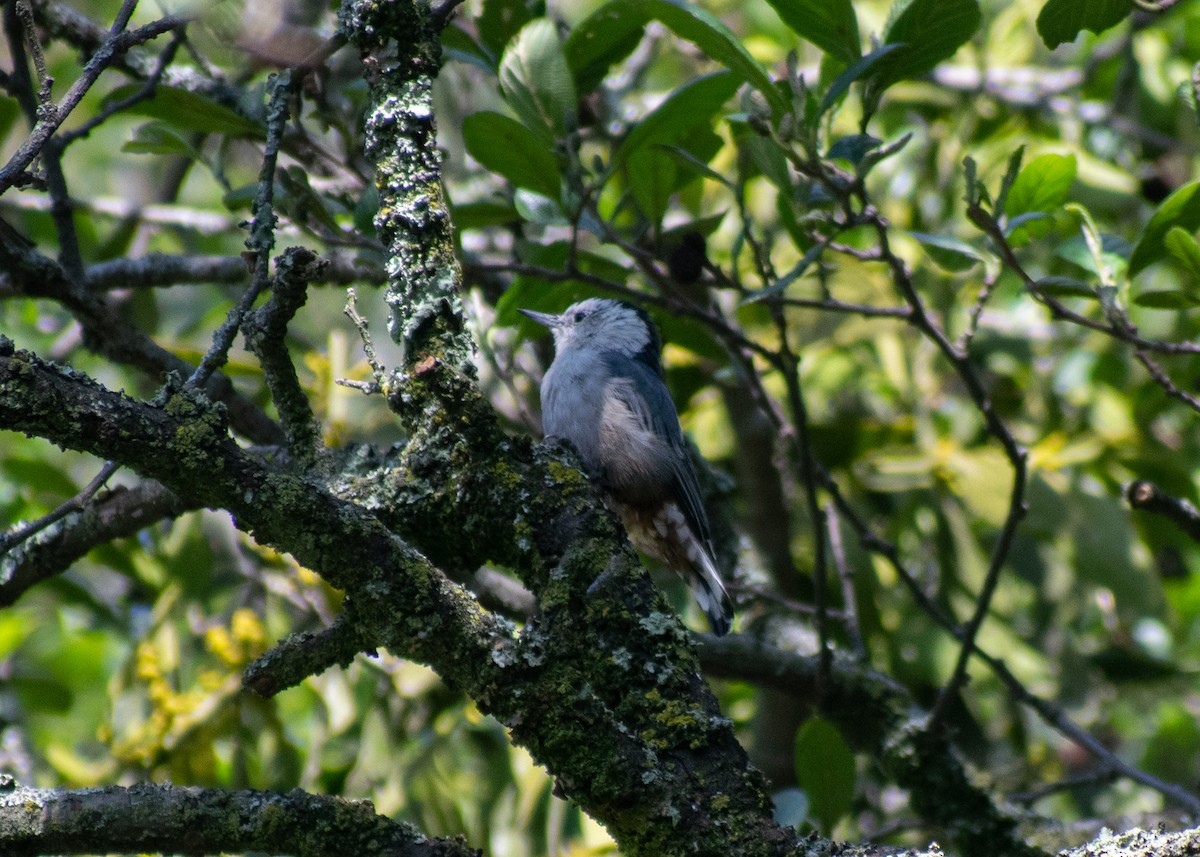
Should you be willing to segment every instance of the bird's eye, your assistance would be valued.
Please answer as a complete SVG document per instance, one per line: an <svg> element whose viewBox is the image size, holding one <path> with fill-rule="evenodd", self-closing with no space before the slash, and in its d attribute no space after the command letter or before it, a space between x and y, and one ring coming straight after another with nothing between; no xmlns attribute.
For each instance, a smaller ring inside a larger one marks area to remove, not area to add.
<svg viewBox="0 0 1200 857"><path fill-rule="evenodd" d="M578 323L588 316L588 312L580 310L575 312L574 317L574 322Z"/></svg>

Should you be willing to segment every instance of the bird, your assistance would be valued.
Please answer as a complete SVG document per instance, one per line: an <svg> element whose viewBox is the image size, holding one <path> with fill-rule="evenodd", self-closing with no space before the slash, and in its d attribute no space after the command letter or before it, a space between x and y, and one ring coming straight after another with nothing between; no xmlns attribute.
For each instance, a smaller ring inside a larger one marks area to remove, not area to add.
<svg viewBox="0 0 1200 857"><path fill-rule="evenodd" d="M556 354L540 385L544 436L563 439L575 447L586 470L599 483L635 546L683 576L717 636L729 632L735 609L717 567L711 533L696 474L671 396L663 380L660 333L645 311L627 302L604 298L591 298L575 303L558 315L525 309L519 311L552 331Z"/></svg>

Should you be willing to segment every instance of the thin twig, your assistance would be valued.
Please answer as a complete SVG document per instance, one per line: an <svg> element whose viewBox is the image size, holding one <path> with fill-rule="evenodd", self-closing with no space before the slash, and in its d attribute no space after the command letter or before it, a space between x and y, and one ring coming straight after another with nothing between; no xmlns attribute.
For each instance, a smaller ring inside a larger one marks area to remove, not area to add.
<svg viewBox="0 0 1200 857"><path fill-rule="evenodd" d="M14 0L14 10L21 23L25 38L24 42L28 49L34 65L38 80L36 95L39 117L43 107L51 107L51 91L54 80L49 75L45 58L37 32L31 8L26 0ZM25 58L21 57L16 62L23 62Z"/></svg>
<svg viewBox="0 0 1200 857"><path fill-rule="evenodd" d="M1183 403L1193 410L1200 413L1200 399L1178 387L1158 364L1143 350L1139 350L1134 353L1136 358L1145 367L1155 382L1161 386L1167 395Z"/></svg>
<svg viewBox="0 0 1200 857"><path fill-rule="evenodd" d="M74 512L81 511L100 490L120 467L119 463L108 460L93 479L82 491L63 503L50 513L15 530L6 534L0 534L0 556L4 555L13 547L29 539Z"/></svg>
<svg viewBox="0 0 1200 857"><path fill-rule="evenodd" d="M31 163L41 152L47 141L79 103L106 68L121 54L130 48L185 25L187 18L170 15L132 31L124 31L124 27L136 4L136 0L125 0L109 35L85 66L82 72L58 104L49 103L39 110L39 119L28 137L0 171L0 193L6 191L20 180Z"/></svg>
<svg viewBox="0 0 1200 857"><path fill-rule="evenodd" d="M253 270L250 284L234 307L229 310L226 320L214 334L212 344L187 382L189 387L203 386L211 375L224 364L245 316L252 308L259 295L270 282L270 252L274 244L274 232L277 219L273 210L275 171L284 128L289 115L289 104L297 82L301 79L299 75L293 76L290 70L285 70L275 77L267 113L267 136L257 190L252 208L253 216L250 234L245 243L253 259Z"/></svg>
<svg viewBox="0 0 1200 857"><path fill-rule="evenodd" d="M1168 495L1152 483L1144 480L1138 480L1129 485L1125 492L1127 500L1133 508L1150 513L1161 515L1174 523L1196 542L1200 542L1200 512L1190 503L1185 500Z"/></svg>
<svg viewBox="0 0 1200 857"><path fill-rule="evenodd" d="M369 323L357 310L356 290L351 288L347 290L347 302L342 312L348 317L358 330L365 354L374 379L373 383L366 383L343 379L337 379L337 384L358 389L368 395L377 394L384 389L386 378L386 370L378 360L369 331Z"/></svg>
<svg viewBox="0 0 1200 857"><path fill-rule="evenodd" d="M841 586L843 601L844 625L853 650L860 660L865 661L868 655L858 624L856 608L856 595L853 577L853 569L848 564L836 505L832 502L826 504L824 511L831 553Z"/></svg>
<svg viewBox="0 0 1200 857"><path fill-rule="evenodd" d="M126 97L106 104L96 115L79 126L55 136L58 146L65 149L69 145L79 139L88 137L93 130L115 115L141 102L152 98L166 70L174 58L179 48L186 40L185 30L181 27L174 34L171 40L159 55L156 65L150 77L137 90Z"/></svg>

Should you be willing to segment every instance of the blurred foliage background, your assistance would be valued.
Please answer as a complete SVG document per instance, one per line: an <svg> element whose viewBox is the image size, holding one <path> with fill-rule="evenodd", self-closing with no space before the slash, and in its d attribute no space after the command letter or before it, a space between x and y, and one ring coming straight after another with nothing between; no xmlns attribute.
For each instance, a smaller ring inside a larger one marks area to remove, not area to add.
<svg viewBox="0 0 1200 857"><path fill-rule="evenodd" d="M684 425L723 485L742 630L815 652L813 572L829 521L814 519L794 453L787 373L752 349L731 366L729 337L679 306L719 306L732 331L766 349L794 348L807 412L806 443L870 532L893 544L921 594L962 622L973 612L1010 505L1014 469L963 382L929 336L899 316L862 311L907 306L871 223L847 221L842 200L804 167L819 162L862 178L862 201L885 219L891 253L911 269L911 285L948 339L969 343L969 361L1005 426L1028 453L1027 513L1015 531L979 642L1035 694L1052 701L1126 763L1194 792L1200 782L1200 550L1170 520L1129 509L1122 490L1140 478L1183 500L1200 501L1196 349L1155 355L1168 383L1149 374L1123 324L1147 340L1192 344L1200 330L1200 215L1191 184L1200 136L1192 74L1200 58L1200 5L1184 1L1058 36L1039 2L935 3L909 39L943 39L951 52L931 69L883 51L825 106L830 89L904 17L886 1L827 5L852 8L857 34L834 27L815 45L786 22L804 3L627 4L466 0L444 37L446 65L436 84L440 139L486 390L515 433L538 433L536 382L550 354L515 308L557 310L587 294L644 295L665 336L667 376ZM609 853L604 831L554 795L546 774L506 741L504 730L422 668L379 654L264 702L240 690L240 670L283 635L329 624L340 597L311 572L253 543L220 514L196 511L103 546L0 610L0 767L27 783L73 787L144 780L347 794L436 835L461 834L494 856ZM261 158L265 79L334 33L335 15L321 3L227 3L196 5L187 43L156 96L113 115L68 149L63 164L76 203L80 253L88 265L149 254L238 256ZM804 718L794 701L737 681L718 682L722 706L780 792L780 816L846 839L929 838L899 790L830 722ZM1063 826L1169 810L1158 791L1117 776L1030 710L987 668L975 662L948 716L960 747L989 786ZM366 95L355 56L333 53L304 97L303 136L324 154L284 159L276 181L282 243L307 243L353 269L363 312L382 330L383 259L370 222L376 202L356 120ZM864 658L930 706L953 673L960 648L844 518L839 525L846 580L829 582L832 644ZM293 353L330 445L397 441L385 404L334 382L368 375L339 285L314 290L291 330ZM175 354L196 361L243 286L216 280L154 289L135 282L109 286L125 317ZM99 463L8 432L0 449L0 526L39 519L82 490ZM78 323L60 303L0 288L0 332L133 395L152 397L159 381L83 349ZM17 189L0 196L0 215L41 247L59 241L43 194ZM1029 284L969 217L970 160ZM64 126L79 128L129 91L135 74L104 75ZM237 351L228 368L240 391L269 405L257 361ZM45 58L56 82L80 76L79 50L50 37ZM16 99L0 96L0 134L10 155L28 130ZM808 89L773 86L781 108L754 88L749 62L785 81L790 66ZM763 429L756 384L785 416L782 427ZM106 27L120 4L91 0L77 11ZM196 67L229 85L218 93L187 85ZM780 122L794 102L809 110L807 131ZM1048 311L1044 294L1096 325L1088 327ZM703 625L682 590L674 600L694 629Z"/></svg>

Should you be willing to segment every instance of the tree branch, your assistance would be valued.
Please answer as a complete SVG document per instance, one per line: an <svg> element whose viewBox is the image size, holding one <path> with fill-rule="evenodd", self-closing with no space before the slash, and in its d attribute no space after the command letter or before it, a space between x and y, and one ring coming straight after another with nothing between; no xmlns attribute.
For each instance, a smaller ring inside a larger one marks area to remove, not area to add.
<svg viewBox="0 0 1200 857"><path fill-rule="evenodd" d="M283 794L260 791L231 791L150 784L69 791L18 787L8 777L0 783L0 850L8 857L39 857L44 854L141 853L148 851L198 856L224 852L290 853L302 857L337 857L350 853L364 857L480 857L481 852L468 847L461 839L430 839L410 824L392 821L376 814L370 802L307 794L299 789Z"/></svg>

